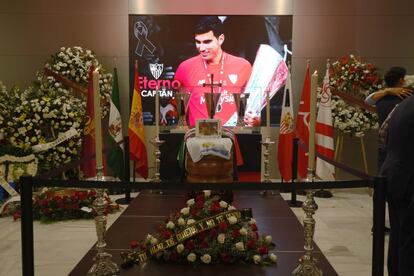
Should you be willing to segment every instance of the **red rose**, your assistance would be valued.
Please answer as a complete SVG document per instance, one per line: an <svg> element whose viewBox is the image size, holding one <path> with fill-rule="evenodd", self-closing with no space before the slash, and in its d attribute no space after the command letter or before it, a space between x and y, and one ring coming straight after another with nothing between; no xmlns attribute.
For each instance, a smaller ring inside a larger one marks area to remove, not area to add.
<svg viewBox="0 0 414 276"><path fill-rule="evenodd" d="M21 218L21 213L22 212L18 211L14 213L13 216L14 221Z"/></svg>
<svg viewBox="0 0 414 276"><path fill-rule="evenodd" d="M212 229L211 229L209 234L210 234L211 237L216 237L218 233L216 229L214 228Z"/></svg>
<svg viewBox="0 0 414 276"><path fill-rule="evenodd" d="M239 237L241 235L238 229L234 230L232 232L232 237L235 238Z"/></svg>
<svg viewBox="0 0 414 276"><path fill-rule="evenodd" d="M247 246L249 249L254 249L255 247L255 240L251 239L249 241L248 239Z"/></svg>
<svg viewBox="0 0 414 276"><path fill-rule="evenodd" d="M196 201L195 206L196 208L201 209L204 207L204 201Z"/></svg>
<svg viewBox="0 0 414 276"><path fill-rule="evenodd" d="M264 255L264 254L268 254L268 247L264 246L262 246L258 248L258 250L259 254Z"/></svg>
<svg viewBox="0 0 414 276"><path fill-rule="evenodd" d="M203 241L205 238L207 234L206 231L202 231L204 232L200 232L198 235L198 239L201 241Z"/></svg>
<svg viewBox="0 0 414 276"><path fill-rule="evenodd" d="M221 253L221 258L224 264L225 263L229 263L230 261L230 255L227 253Z"/></svg>
<svg viewBox="0 0 414 276"><path fill-rule="evenodd" d="M205 200L204 194L200 194L196 196L196 202L203 202L204 204L204 198Z"/></svg>
<svg viewBox="0 0 414 276"><path fill-rule="evenodd" d="M79 195L80 200L85 200L87 197L87 193L84 191L80 191L78 197Z"/></svg>
<svg viewBox="0 0 414 276"><path fill-rule="evenodd" d="M190 213L192 217L193 216L197 216L198 214L198 209L197 208L193 208Z"/></svg>
<svg viewBox="0 0 414 276"><path fill-rule="evenodd" d="M186 244L186 248L190 251L193 251L195 249L195 245L193 240L188 240Z"/></svg>
<svg viewBox="0 0 414 276"><path fill-rule="evenodd" d="M133 249L137 248L139 244L138 243L136 240L132 240L130 243L131 250L132 249Z"/></svg>
<svg viewBox="0 0 414 276"><path fill-rule="evenodd" d="M169 239L171 236L172 235L170 231L169 230L165 230L163 231L162 231L161 235L163 239Z"/></svg>
<svg viewBox="0 0 414 276"><path fill-rule="evenodd" d="M57 204L58 208L59 208L63 209L65 205L64 204L62 200L61 202L57 202Z"/></svg>
<svg viewBox="0 0 414 276"><path fill-rule="evenodd" d="M208 243L204 240L200 243L200 248L201 248L205 249L209 247Z"/></svg>
<svg viewBox="0 0 414 276"><path fill-rule="evenodd" d="M219 229L221 232L225 232L227 230L228 226L226 222L225 221L221 221L219 224Z"/></svg>
<svg viewBox="0 0 414 276"><path fill-rule="evenodd" d="M40 206L47 206L49 203L49 201L45 199L44 200L40 200L39 203Z"/></svg>
<svg viewBox="0 0 414 276"><path fill-rule="evenodd" d="M219 202L215 201L213 202L212 203L210 207L210 212L214 213L218 213L220 210L220 206Z"/></svg>
<svg viewBox="0 0 414 276"><path fill-rule="evenodd" d="M252 230L253 231L257 231L258 229L256 224L251 224L251 226L250 226Z"/></svg>

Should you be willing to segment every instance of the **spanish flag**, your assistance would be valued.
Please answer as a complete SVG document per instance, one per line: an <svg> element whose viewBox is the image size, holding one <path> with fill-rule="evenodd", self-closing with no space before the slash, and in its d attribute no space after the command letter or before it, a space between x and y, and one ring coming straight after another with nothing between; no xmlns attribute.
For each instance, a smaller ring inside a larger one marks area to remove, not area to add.
<svg viewBox="0 0 414 276"><path fill-rule="evenodd" d="M140 88L138 70L138 63L139 62L135 61L134 84L134 88L132 97L132 101L130 117L129 122L128 132L130 144L130 159L135 161L135 171L140 174L143 178L148 179L148 167L147 152L145 142L144 125L143 121L142 106L142 101L140 92Z"/></svg>

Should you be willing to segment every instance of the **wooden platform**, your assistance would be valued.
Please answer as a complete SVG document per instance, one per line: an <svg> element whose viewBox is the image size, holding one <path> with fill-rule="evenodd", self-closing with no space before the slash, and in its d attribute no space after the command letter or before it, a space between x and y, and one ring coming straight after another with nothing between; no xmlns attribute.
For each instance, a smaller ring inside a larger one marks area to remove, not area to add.
<svg viewBox="0 0 414 276"><path fill-rule="evenodd" d="M196 267L190 265L172 264L162 264L151 262L142 267L135 265L127 270L121 270L121 275L182 276L192 275L203 276L227 276L231 275L244 276L259 275L264 276L273 275L289 276L298 263L298 259L303 255L304 238L302 226L280 195L261 197L258 191L245 192L235 193L233 205L238 208L253 208L253 216L256 220L260 234L271 234L276 245L275 252L278 258L278 264L271 266L243 265L203 265ZM149 233L154 232L154 227L162 221L169 214L185 207L185 196L180 194L140 194L114 223L108 230L106 239L107 243L107 251L113 256L112 261L121 264L120 252L128 249L131 239L141 240ZM85 275L92 264L92 258L97 254L93 247L80 261L69 275ZM322 270L324 276L331 276L338 275L315 244L315 257L319 260L318 265Z"/></svg>

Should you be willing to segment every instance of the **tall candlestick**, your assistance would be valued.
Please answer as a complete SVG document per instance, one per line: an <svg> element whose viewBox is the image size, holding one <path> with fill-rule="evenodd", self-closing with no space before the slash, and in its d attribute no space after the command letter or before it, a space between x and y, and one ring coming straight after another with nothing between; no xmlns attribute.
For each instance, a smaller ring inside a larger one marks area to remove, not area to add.
<svg viewBox="0 0 414 276"><path fill-rule="evenodd" d="M155 102L155 114L156 132L156 137L160 136L159 135L159 123L160 119L159 116L160 116L159 112L160 108L159 101L159 89L158 85L156 89Z"/></svg>
<svg viewBox="0 0 414 276"><path fill-rule="evenodd" d="M269 89L266 93L266 127L267 135L270 135L270 93Z"/></svg>
<svg viewBox="0 0 414 276"><path fill-rule="evenodd" d="M308 170L314 172L315 168L315 136L316 114L316 106L317 92L318 74L316 70L312 75L311 80L310 101L310 112L309 133L309 143L308 164Z"/></svg>
<svg viewBox="0 0 414 276"><path fill-rule="evenodd" d="M99 77L99 73L97 68L93 73L93 89L94 95L93 99L94 107L94 112L95 134L95 144L96 158L96 162L97 174L102 173L103 166L102 157L102 140L101 117L100 98Z"/></svg>

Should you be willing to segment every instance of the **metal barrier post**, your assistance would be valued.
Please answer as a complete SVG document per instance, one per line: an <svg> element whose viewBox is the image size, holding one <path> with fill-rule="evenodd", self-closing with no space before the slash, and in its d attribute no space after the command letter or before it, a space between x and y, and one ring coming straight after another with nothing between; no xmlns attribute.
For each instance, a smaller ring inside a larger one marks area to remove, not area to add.
<svg viewBox="0 0 414 276"><path fill-rule="evenodd" d="M34 256L33 223L32 202L33 176L24 176L20 178L21 184L21 216L21 228L22 250L22 275L27 276L34 276Z"/></svg>
<svg viewBox="0 0 414 276"><path fill-rule="evenodd" d="M373 236L372 259L372 276L384 276L384 248L385 214L385 207L386 185L386 178L378 176L374 178L374 183L373 218L374 222L373 229Z"/></svg>

